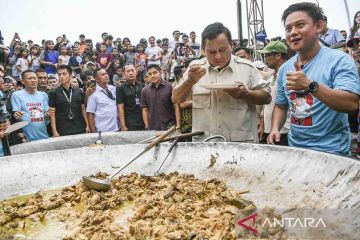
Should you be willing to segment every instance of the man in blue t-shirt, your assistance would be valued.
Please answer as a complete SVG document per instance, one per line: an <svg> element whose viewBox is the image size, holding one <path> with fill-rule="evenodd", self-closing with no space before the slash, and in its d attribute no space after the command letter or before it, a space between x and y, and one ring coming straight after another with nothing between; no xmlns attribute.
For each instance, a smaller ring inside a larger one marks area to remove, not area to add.
<svg viewBox="0 0 360 240"><path fill-rule="evenodd" d="M281 139L279 130L285 123L288 107L291 112L291 123L288 138L290 146L299 147L337 154L344 155L349 155L351 137L348 122L347 113L356 112L359 108L360 81L355 64L348 55L338 50L330 49L319 44L318 38L324 23L322 19L323 13L321 8L314 4L305 2L291 5L284 11L282 18L285 27L286 39L291 49L298 53L283 65L278 72L277 94L272 119L272 128L267 142L273 144Z"/></svg>
<svg viewBox="0 0 360 240"><path fill-rule="evenodd" d="M46 117L51 117L54 113L49 111L48 100L48 95L43 92L37 91L37 87L38 81L35 72L31 70L27 70L22 73L22 79L25 89L17 91L12 94L11 101L13 111L13 115L15 119L30 122L27 126L23 128L23 132L27 140L30 141L39 140L48 138L48 135L46 125Z"/></svg>

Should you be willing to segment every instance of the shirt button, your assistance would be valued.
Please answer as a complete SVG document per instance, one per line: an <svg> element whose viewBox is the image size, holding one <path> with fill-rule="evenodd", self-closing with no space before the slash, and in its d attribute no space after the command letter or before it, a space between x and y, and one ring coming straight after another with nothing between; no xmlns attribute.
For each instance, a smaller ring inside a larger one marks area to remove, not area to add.
<svg viewBox="0 0 360 240"><path fill-rule="evenodd" d="M217 112L220 114L221 114L221 111Z"/></svg>
<svg viewBox="0 0 360 240"><path fill-rule="evenodd" d="M221 128L220 124L218 127L219 128Z"/></svg>
<svg viewBox="0 0 360 240"><path fill-rule="evenodd" d="M219 99L219 102L221 102L221 99Z"/></svg>

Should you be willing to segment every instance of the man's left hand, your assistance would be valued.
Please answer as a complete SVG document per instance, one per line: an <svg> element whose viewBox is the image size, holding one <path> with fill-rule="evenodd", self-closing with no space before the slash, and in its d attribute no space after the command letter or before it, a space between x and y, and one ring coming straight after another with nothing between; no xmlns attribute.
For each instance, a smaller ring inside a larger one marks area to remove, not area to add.
<svg viewBox="0 0 360 240"><path fill-rule="evenodd" d="M307 89L309 85L312 81L309 79L307 77L303 71L301 69L298 62L295 62L294 64L296 71L294 72L290 72L286 73L286 84L288 92L290 90L296 91L307 90Z"/></svg>
<svg viewBox="0 0 360 240"><path fill-rule="evenodd" d="M246 98L246 97L250 92L245 85L242 85L236 88L230 89L225 89L223 90L232 96L232 97L237 98Z"/></svg>

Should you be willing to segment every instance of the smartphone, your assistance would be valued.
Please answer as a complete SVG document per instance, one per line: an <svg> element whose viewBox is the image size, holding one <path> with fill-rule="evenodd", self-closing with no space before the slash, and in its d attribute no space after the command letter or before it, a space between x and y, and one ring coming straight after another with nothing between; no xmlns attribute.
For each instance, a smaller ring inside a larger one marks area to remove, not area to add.
<svg viewBox="0 0 360 240"><path fill-rule="evenodd" d="M88 88L90 88L96 85L96 81L97 80L93 79L89 81L88 80L87 87Z"/></svg>

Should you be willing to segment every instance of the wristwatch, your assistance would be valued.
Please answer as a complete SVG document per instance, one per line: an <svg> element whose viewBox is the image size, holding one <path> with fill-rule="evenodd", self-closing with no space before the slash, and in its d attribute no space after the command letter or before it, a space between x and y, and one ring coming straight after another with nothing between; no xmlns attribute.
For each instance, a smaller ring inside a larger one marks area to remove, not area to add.
<svg viewBox="0 0 360 240"><path fill-rule="evenodd" d="M312 93L316 93L318 90L318 88L319 84L317 82L313 81L310 83L309 82L308 88L308 92Z"/></svg>

